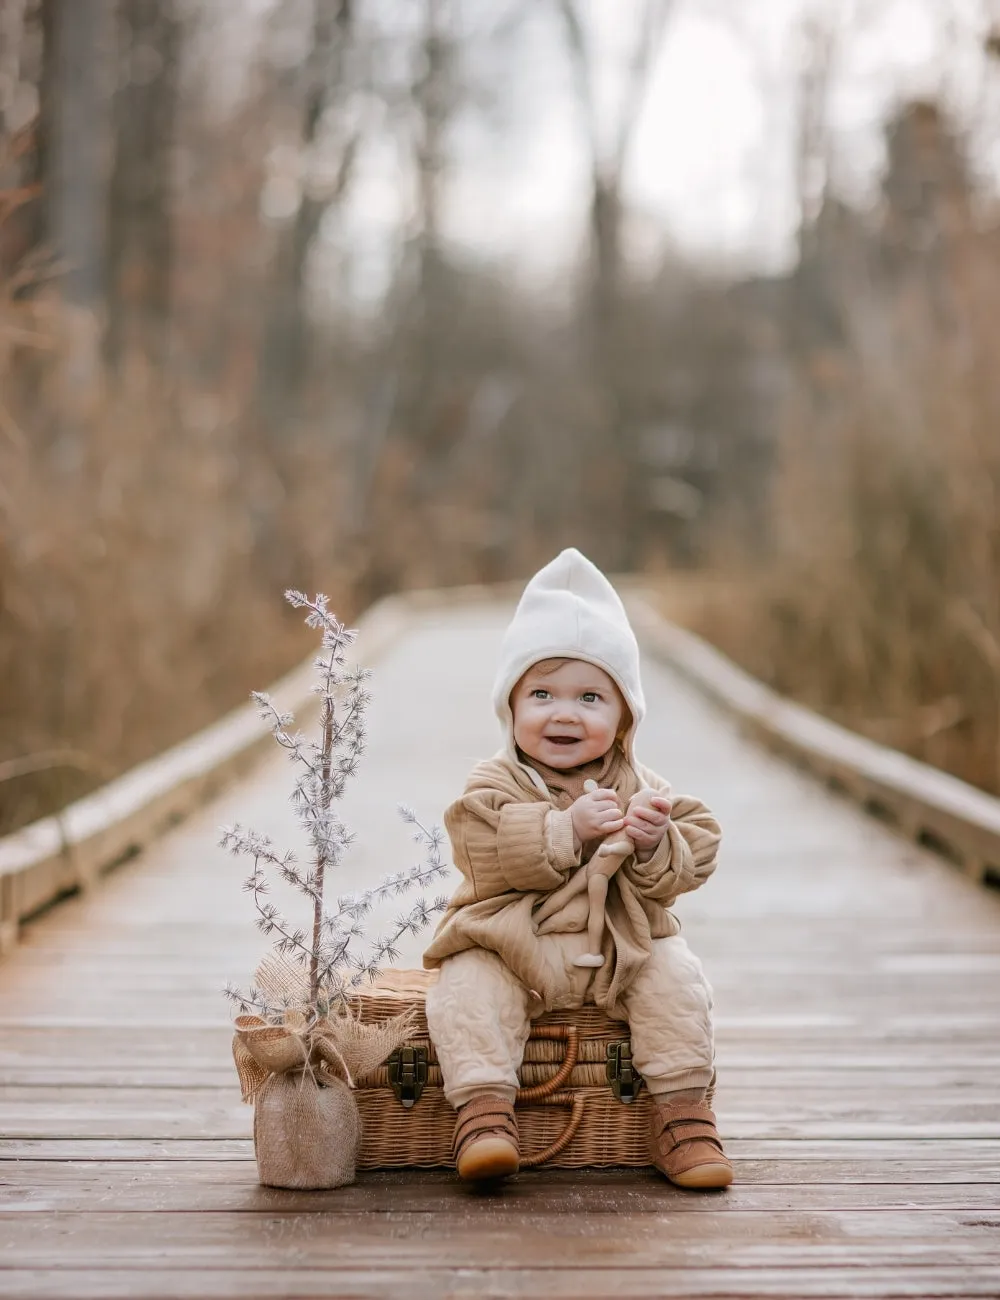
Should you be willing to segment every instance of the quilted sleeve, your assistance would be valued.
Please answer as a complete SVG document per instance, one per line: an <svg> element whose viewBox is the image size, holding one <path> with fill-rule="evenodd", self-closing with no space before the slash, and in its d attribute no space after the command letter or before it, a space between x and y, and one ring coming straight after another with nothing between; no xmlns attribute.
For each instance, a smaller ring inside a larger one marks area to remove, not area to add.
<svg viewBox="0 0 1000 1300"><path fill-rule="evenodd" d="M447 809L444 819L451 842L455 864L472 886L478 901L514 891L549 891L563 884L569 871L578 861L569 813L557 811L545 802L522 802L504 792L478 788L467 792Z"/></svg>
<svg viewBox="0 0 1000 1300"><path fill-rule="evenodd" d="M719 823L707 807L698 799L683 795L671 796L673 805L667 831L653 855L645 864L630 860L622 869L637 891L649 899L668 905L679 895L699 888L715 870L721 834ZM670 794L669 784L644 768L640 773L644 783Z"/></svg>

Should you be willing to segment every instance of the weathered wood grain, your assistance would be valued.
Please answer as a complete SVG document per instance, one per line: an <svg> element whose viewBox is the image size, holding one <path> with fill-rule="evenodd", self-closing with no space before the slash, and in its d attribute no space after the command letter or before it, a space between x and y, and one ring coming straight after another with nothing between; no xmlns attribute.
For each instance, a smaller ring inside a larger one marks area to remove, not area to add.
<svg viewBox="0 0 1000 1300"><path fill-rule="evenodd" d="M894 1184L909 1181L937 1184L979 1182L1000 1186L1000 1141L984 1139L881 1139L871 1140L785 1139L730 1139L727 1148L740 1167L741 1178L749 1182L788 1185L841 1182ZM0 1139L0 1161L5 1172L29 1167L53 1162L58 1169L69 1163L78 1168L170 1162L205 1165L254 1162L251 1139L73 1139ZM634 1182L648 1177L633 1170L592 1170L584 1177L573 1172L535 1170L527 1187L555 1185L565 1188L604 1185L604 1180ZM359 1174L359 1185L396 1188L433 1185L442 1180L454 1186L451 1174L437 1171L380 1171Z"/></svg>
<svg viewBox="0 0 1000 1300"><path fill-rule="evenodd" d="M0 1214L26 1210L107 1213L202 1210L238 1212L272 1211L342 1215L361 1211L386 1214L442 1213L454 1218L456 1225L474 1226L482 1217L449 1171L395 1175L365 1174L355 1186L309 1195L258 1186L254 1163L249 1159L243 1162L206 1160L189 1162L37 1161L0 1168ZM743 1179L721 1198L689 1195L664 1183L654 1171L594 1170L582 1175L569 1171L520 1176L491 1207L498 1216L525 1211L541 1214L601 1214L612 1204L616 1213L717 1213L722 1198L727 1211L796 1211L801 1207L803 1186L809 1183L809 1212L832 1210L904 1210L951 1209L1000 1216L1000 1186L996 1181L996 1166L978 1169L981 1178L952 1183L927 1181L929 1166L906 1169L907 1179L880 1168L881 1180L864 1182L859 1163L805 1169L770 1164L739 1162Z"/></svg>
<svg viewBox="0 0 1000 1300"><path fill-rule="evenodd" d="M934 1209L878 1212L839 1210L758 1213L712 1206L687 1215L674 1211L675 1190L664 1187L661 1211L630 1215L626 1224L615 1210L549 1214L527 1207L498 1206L502 1198L466 1195L462 1212L456 1197L447 1200L447 1217L456 1227L447 1249L456 1266L504 1268L514 1263L546 1267L561 1244L580 1265L617 1260L622 1267L690 1267L705 1264L707 1250L717 1263L800 1266L807 1264L891 1263L894 1256L914 1264L978 1263L1000 1266L1000 1215L971 1211ZM231 1262L234 1249L245 1266L299 1265L307 1251L310 1263L331 1268L348 1263L417 1268L438 1263L440 1247L433 1230L442 1226L440 1209L405 1212L340 1211L333 1219L310 1207L312 1195L294 1212L265 1207L256 1215L222 1213L194 1206L188 1211L106 1213L0 1214L5 1225L17 1219L17 1237L6 1244L4 1263L23 1268L44 1251L50 1265L102 1267L154 1265L166 1249L178 1259ZM725 1192L710 1199L725 1202Z"/></svg>
<svg viewBox="0 0 1000 1300"><path fill-rule="evenodd" d="M219 822L243 820L294 846L281 763L267 767L83 897L34 925L0 969L0 1296L18 1298L364 1296L624 1297L996 1297L1000 1287L1000 902L744 740L728 720L659 667L647 665L643 758L716 808L727 832L717 879L677 905L685 930L716 988L719 1082L717 1110L739 1180L727 1194L684 1193L645 1171L525 1172L500 1195L475 1195L444 1172L367 1174L338 1192L299 1194L258 1187L249 1138L252 1112L239 1104L221 984L248 977L261 950L239 887L244 870L213 847ZM357 884L410 852L405 829L391 826L392 801L403 797L433 819L461 784L469 764L495 744L488 704L490 668L503 615L484 607L419 622L377 673L369 759L380 790L358 791L346 813L361 832Z"/></svg>
<svg viewBox="0 0 1000 1300"><path fill-rule="evenodd" d="M208 1294L223 1300L312 1300L319 1296L336 1296L340 1300L397 1300L402 1291L411 1300L470 1300L488 1297L492 1300L583 1300L656 1300L679 1297L704 1297L713 1300L766 1300L793 1296L801 1300L841 1300L848 1295L863 1300L970 1300L997 1295L995 1270L989 1266L920 1266L799 1268L713 1267L676 1269L567 1266L513 1269L465 1268L458 1272L440 1264L414 1273L381 1268L342 1267L335 1274L306 1266L295 1269L249 1269L209 1267L200 1263L188 1268L169 1263L155 1271L74 1269L70 1275L60 1269L0 1271L0 1296L15 1300L61 1300L68 1295L84 1300L201 1300Z"/></svg>
<svg viewBox="0 0 1000 1300"><path fill-rule="evenodd" d="M866 1137L915 1137L1000 1138L1000 1122L995 1094L987 1090L968 1096L958 1089L916 1093L902 1109L899 1097L876 1092L825 1090L811 1092L803 1087L728 1090L716 1109L723 1137L827 1137L847 1139ZM5 1133L9 1137L138 1137L235 1138L251 1134L252 1114L229 1089L193 1086L186 1088L98 1088L65 1086L43 1088L4 1087L0 1091ZM758 1098L763 1090L772 1100L773 1112L761 1116Z"/></svg>

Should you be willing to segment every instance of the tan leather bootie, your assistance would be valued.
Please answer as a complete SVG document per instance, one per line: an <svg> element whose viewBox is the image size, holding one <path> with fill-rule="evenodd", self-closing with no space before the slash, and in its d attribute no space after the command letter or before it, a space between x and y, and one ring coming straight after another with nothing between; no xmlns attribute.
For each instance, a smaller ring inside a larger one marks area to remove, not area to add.
<svg viewBox="0 0 1000 1300"><path fill-rule="evenodd" d="M504 1177L518 1172L520 1158L518 1133L512 1103L499 1096L485 1095L473 1099L461 1107L457 1113L453 1142L453 1154L460 1179L470 1181L479 1181Z"/></svg>
<svg viewBox="0 0 1000 1300"><path fill-rule="evenodd" d="M650 1155L657 1169L676 1185L691 1189L716 1189L728 1186L733 1180L733 1167L725 1155L716 1127L714 1114L708 1104L688 1101L662 1102L655 1099L650 1131Z"/></svg>

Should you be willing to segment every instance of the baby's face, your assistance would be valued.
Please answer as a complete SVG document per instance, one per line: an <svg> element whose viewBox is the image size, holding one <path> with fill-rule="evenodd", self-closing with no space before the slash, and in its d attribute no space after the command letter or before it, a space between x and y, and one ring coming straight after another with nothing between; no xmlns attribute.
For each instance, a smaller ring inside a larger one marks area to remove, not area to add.
<svg viewBox="0 0 1000 1300"><path fill-rule="evenodd" d="M615 683L603 670L579 660L567 660L553 670L542 671L537 664L524 674L511 693L515 742L525 754L553 768L568 769L600 758L612 747L623 716L623 699Z"/></svg>

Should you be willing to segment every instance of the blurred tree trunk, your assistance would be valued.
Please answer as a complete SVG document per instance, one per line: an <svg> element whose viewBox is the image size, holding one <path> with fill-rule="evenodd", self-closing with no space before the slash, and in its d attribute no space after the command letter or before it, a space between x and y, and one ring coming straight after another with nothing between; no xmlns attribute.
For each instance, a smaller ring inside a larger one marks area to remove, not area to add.
<svg viewBox="0 0 1000 1300"><path fill-rule="evenodd" d="M619 317L622 270L623 175L635 129L641 115L652 72L675 0L645 0L636 33L620 104L610 132L602 132L594 86L593 56L576 0L559 0L584 128L590 167L589 231L590 247L586 334L591 368L601 391L603 427L599 448L595 448L597 470L584 514L604 522L604 562L627 570L640 560L645 469L639 462L629 410L630 396L622 362L623 340Z"/></svg>
<svg viewBox="0 0 1000 1300"><path fill-rule="evenodd" d="M404 519L418 536L431 527L425 513L437 499L441 467L464 428L459 422L438 419L447 383L447 359L456 342L448 302L450 273L442 247L442 202L447 163L447 134L457 102L455 38L447 20L445 0L423 0L423 21L416 38L414 68L404 99L413 191L413 215L384 311L386 323L354 464L355 506L351 514L358 554L364 556L365 593L372 596L397 588L421 543L403 532Z"/></svg>
<svg viewBox="0 0 1000 1300"><path fill-rule="evenodd" d="M345 95L347 57L353 33L354 0L315 0L311 45L302 69L300 150L304 175L301 197L294 217L280 235L273 270L273 287L268 300L258 375L266 425L273 432L293 418L307 370L308 339L305 277L309 254L327 209L345 197L359 140L353 130L342 143L331 183L320 189L310 182L311 155L317 147L325 114L337 97Z"/></svg>
<svg viewBox="0 0 1000 1300"><path fill-rule="evenodd" d="M107 278L107 242L106 203L110 134L109 130L111 14L109 0L44 0L42 12L45 51L42 94L43 116L43 178L46 239L64 263L63 292L68 301L100 313L104 307Z"/></svg>
<svg viewBox="0 0 1000 1300"><path fill-rule="evenodd" d="M411 367L410 432L418 438L424 452L430 450L432 410L441 375L444 340L443 303L446 274L441 245L441 210L446 151L445 138L453 105L452 86L452 49L444 28L441 0L425 0L424 27L418 71L411 93L415 110L413 152L416 184L417 230L414 240L417 265L414 321L416 349Z"/></svg>
<svg viewBox="0 0 1000 1300"><path fill-rule="evenodd" d="M0 0L0 137L10 134L15 127L11 117L20 77L21 49L24 32L25 0Z"/></svg>
<svg viewBox="0 0 1000 1300"><path fill-rule="evenodd" d="M58 394L52 408L50 453L53 465L65 475L77 474L84 460L87 420L93 415L102 390L101 337L105 322L107 294L107 191L110 167L112 10L110 0L43 0L41 13L43 42L39 152L39 176L42 188L38 241L54 258L63 300L72 309L63 315L65 345L59 370Z"/></svg>
<svg viewBox="0 0 1000 1300"><path fill-rule="evenodd" d="M40 192L37 174L37 163L32 147L34 135L23 100L23 92L29 88L24 80L23 53L27 25L26 0L0 0L0 280L6 280L38 238L37 196Z"/></svg>
<svg viewBox="0 0 1000 1300"><path fill-rule="evenodd" d="M109 204L109 303L106 347L109 360L117 368L132 348L155 366L164 363L168 338L172 257L172 176L182 28L174 0L119 0L117 8L117 83L114 100L115 153Z"/></svg>

